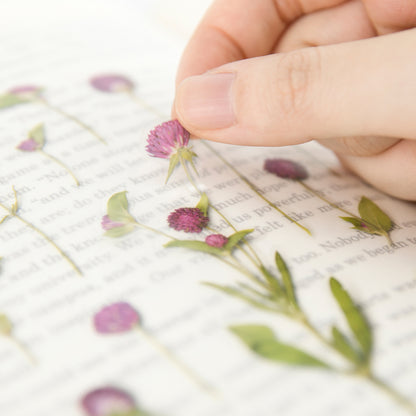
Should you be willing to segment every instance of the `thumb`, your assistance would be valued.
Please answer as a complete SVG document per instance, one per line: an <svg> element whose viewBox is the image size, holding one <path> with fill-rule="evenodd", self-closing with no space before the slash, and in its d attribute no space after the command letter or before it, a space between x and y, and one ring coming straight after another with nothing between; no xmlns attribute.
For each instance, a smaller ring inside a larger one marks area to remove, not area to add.
<svg viewBox="0 0 416 416"><path fill-rule="evenodd" d="M347 43L303 49L288 53L276 54L234 62L215 69L203 75L188 77L178 86L173 110L182 124L196 136L234 144L280 146L300 143L313 139L327 139L350 136L386 136L416 139L416 120L414 108L414 98L416 94L416 61L413 57L416 38L416 28L395 34Z"/></svg>

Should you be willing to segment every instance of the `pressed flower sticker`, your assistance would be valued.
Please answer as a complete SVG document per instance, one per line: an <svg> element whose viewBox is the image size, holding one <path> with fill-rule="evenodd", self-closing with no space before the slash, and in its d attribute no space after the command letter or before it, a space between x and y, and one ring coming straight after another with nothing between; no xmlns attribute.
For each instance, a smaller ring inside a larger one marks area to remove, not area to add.
<svg viewBox="0 0 416 416"><path fill-rule="evenodd" d="M358 208L360 216L358 216L330 201L303 181L308 178L308 174L305 168L296 162L286 159L266 159L264 165L264 169L268 172L273 174L281 178L296 180L300 184L308 191L316 196L332 207L341 211L349 216L340 218L354 225L354 228L366 233L384 236L391 245L393 245L389 233L393 227L393 224L389 217L371 200L363 196L360 201Z"/></svg>
<svg viewBox="0 0 416 416"><path fill-rule="evenodd" d="M78 267L69 257L51 238L38 228L18 214L19 207L16 190L12 188L14 195L14 201L10 208L4 204L0 202L0 207L8 213L0 219L0 224L9 219L10 218L15 218L19 220L38 234L57 250L64 260L65 259L78 274L82 275L81 271Z"/></svg>
<svg viewBox="0 0 416 416"><path fill-rule="evenodd" d="M212 389L190 369L181 362L164 346L153 336L142 327L140 316L136 309L126 302L117 302L106 306L96 313L93 319L95 328L98 333L107 335L110 334L118 334L136 330L173 364L183 373L204 390L210 390Z"/></svg>
<svg viewBox="0 0 416 416"><path fill-rule="evenodd" d="M54 162L58 164L68 172L74 180L77 186L79 186L79 182L71 170L64 164L59 160L53 156L43 150L45 143L45 133L44 124L39 124L29 131L28 138L20 143L17 147L17 149L26 152L37 152L41 154Z"/></svg>
<svg viewBox="0 0 416 416"><path fill-rule="evenodd" d="M143 410L139 409L131 395L124 391L118 388L110 386L98 388L87 393L81 400L81 406L87 416L150 416L150 413Z"/></svg>
<svg viewBox="0 0 416 416"><path fill-rule="evenodd" d="M186 162L189 162L194 169L193 159L196 155L189 146L190 133L180 124L178 120L170 120L159 125L148 134L147 144L146 149L150 156L160 158L169 159L170 161L166 183L178 164L182 164L187 173Z"/></svg>
<svg viewBox="0 0 416 416"><path fill-rule="evenodd" d="M9 319L5 314L0 314L0 335L1 335L9 339L14 345L16 347L24 354L31 364L36 364L36 360L31 353L18 339L14 337L13 332L13 325Z"/></svg>

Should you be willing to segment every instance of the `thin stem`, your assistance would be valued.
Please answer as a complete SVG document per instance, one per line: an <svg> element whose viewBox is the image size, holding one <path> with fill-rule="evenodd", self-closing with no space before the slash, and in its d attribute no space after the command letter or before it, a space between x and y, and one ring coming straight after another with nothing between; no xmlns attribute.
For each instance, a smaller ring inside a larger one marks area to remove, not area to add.
<svg viewBox="0 0 416 416"><path fill-rule="evenodd" d="M44 156L58 164L68 172L74 180L77 186L81 185L80 184L78 180L69 167L62 162L60 160L46 152L40 149L38 150L36 150Z"/></svg>
<svg viewBox="0 0 416 416"><path fill-rule="evenodd" d="M162 119L168 118L164 115L164 114L160 112L155 108L150 105L136 94L132 91L126 91L126 93L130 99L144 109L150 112L151 112L158 117Z"/></svg>
<svg viewBox="0 0 416 416"><path fill-rule="evenodd" d="M248 179L237 169L230 163L218 152L209 144L202 140L202 143L213 153L230 169L252 190L255 194L265 201L268 205L274 209L282 215L287 219L296 225L310 235L312 235L309 229L300 224L300 223L292 218L263 195L253 183Z"/></svg>
<svg viewBox="0 0 416 416"><path fill-rule="evenodd" d="M4 210L8 212L9 216L14 217L18 219L34 231L40 235L58 251L59 253L71 266L79 275L83 275L81 271L78 267L63 251L53 240L42 231L16 213L6 207L4 204L0 203L0 207L4 209Z"/></svg>
<svg viewBox="0 0 416 416"><path fill-rule="evenodd" d="M206 381L202 379L191 369L183 363L177 359L177 357L167 348L162 344L153 336L141 327L140 326L136 326L137 331L157 350L167 359L174 365L185 375L189 378L204 391L212 395L216 395L216 391Z"/></svg>
<svg viewBox="0 0 416 416"><path fill-rule="evenodd" d="M81 127L86 130L95 137L101 142L105 144L107 144L106 140L95 132L92 128L74 116L71 115L60 109L60 108L53 105L43 98L38 98L37 101L41 103L47 107L49 109L54 111L64 117L76 123Z"/></svg>
<svg viewBox="0 0 416 416"><path fill-rule="evenodd" d="M133 224L138 227L143 228L147 230L163 236L170 239L171 240L178 240L174 237L169 235L170 234L165 233L162 231L158 230L146 225L136 222Z"/></svg>
<svg viewBox="0 0 416 416"><path fill-rule="evenodd" d="M30 363L30 364L34 365L38 364L36 359L28 348L17 339L11 335L7 337L13 345L27 358Z"/></svg>

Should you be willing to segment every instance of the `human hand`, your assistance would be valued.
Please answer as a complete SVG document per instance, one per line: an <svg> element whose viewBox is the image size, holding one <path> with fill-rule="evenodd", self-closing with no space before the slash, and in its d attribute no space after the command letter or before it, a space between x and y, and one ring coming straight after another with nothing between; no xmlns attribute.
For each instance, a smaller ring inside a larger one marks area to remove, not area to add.
<svg viewBox="0 0 416 416"><path fill-rule="evenodd" d="M378 188L400 198L416 200L416 117L413 113L413 98L416 94L416 61L413 57L416 40L416 29L393 33L414 27L416 23L416 2L412 0L286 0L216 0L209 9L186 48L178 72L174 114L188 130L196 136L222 142L247 145L285 146L315 139L334 150L344 165Z"/></svg>

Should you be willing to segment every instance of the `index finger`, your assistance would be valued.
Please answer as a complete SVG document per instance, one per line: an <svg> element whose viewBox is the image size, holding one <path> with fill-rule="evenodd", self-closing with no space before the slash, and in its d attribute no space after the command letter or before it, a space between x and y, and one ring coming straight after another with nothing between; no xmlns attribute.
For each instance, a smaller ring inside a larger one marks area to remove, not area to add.
<svg viewBox="0 0 416 416"><path fill-rule="evenodd" d="M208 10L191 38L183 54L177 74L177 84L189 76L202 74L208 70L233 61L269 54L287 26L302 15L341 4L346 0L216 0Z"/></svg>

